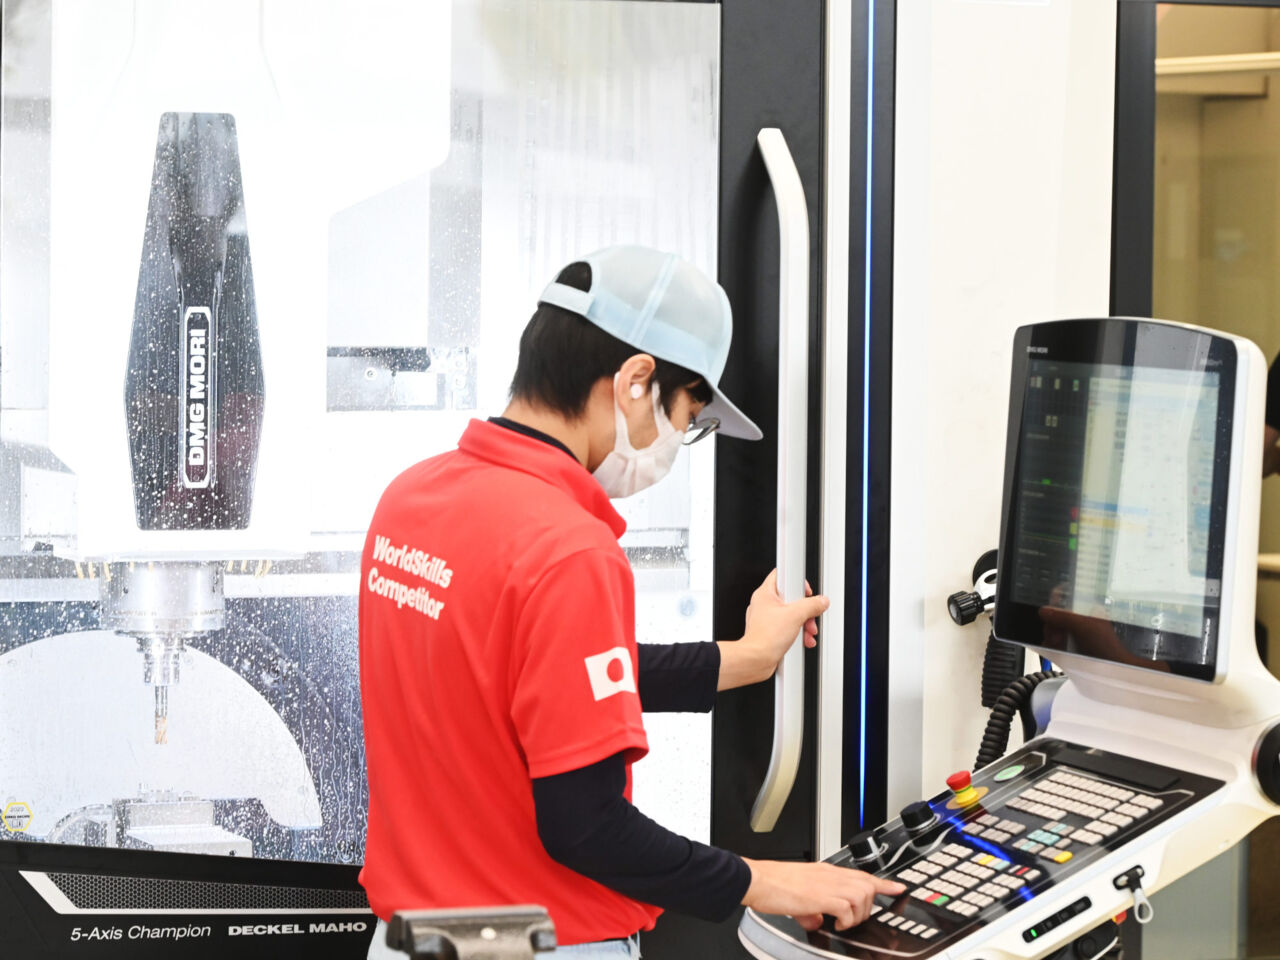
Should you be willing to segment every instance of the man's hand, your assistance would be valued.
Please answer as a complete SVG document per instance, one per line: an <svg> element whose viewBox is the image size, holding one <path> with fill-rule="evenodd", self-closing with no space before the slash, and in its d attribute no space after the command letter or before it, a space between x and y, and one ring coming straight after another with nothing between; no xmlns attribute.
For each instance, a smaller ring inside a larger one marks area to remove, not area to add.
<svg viewBox="0 0 1280 960"><path fill-rule="evenodd" d="M879 893L894 896L904 894L905 885L862 872L826 863L760 861L745 859L753 877L742 904L762 912L793 916L806 930L818 929L824 914L833 916L837 930L847 929L868 920L874 896Z"/></svg>
<svg viewBox="0 0 1280 960"><path fill-rule="evenodd" d="M746 631L741 640L719 643L721 662L717 688L721 691L765 680L772 676L782 658L790 648L797 635L803 631L805 646L816 646L817 625L816 618L828 609L830 601L824 596L813 596L809 583L805 584L806 599L784 604L777 593L776 568L753 594L746 615Z"/></svg>

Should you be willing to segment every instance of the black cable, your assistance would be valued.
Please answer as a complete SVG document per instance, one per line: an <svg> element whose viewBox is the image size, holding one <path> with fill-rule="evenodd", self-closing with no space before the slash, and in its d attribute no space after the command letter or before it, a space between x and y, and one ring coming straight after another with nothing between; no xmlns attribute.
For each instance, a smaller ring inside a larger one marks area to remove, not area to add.
<svg viewBox="0 0 1280 960"><path fill-rule="evenodd" d="M1022 647L996 639L993 633L988 638L983 664L981 679L981 701L984 708L993 708L998 697L1023 674L1025 653Z"/></svg>
<svg viewBox="0 0 1280 960"><path fill-rule="evenodd" d="M1045 680L1063 675L1055 671L1041 671L1021 677L1008 686L996 699L983 735L980 749L974 764L975 771L981 769L1003 756L1007 748L1014 714L1021 714L1025 734L1035 735L1035 723L1030 711L1031 694L1039 684Z"/></svg>

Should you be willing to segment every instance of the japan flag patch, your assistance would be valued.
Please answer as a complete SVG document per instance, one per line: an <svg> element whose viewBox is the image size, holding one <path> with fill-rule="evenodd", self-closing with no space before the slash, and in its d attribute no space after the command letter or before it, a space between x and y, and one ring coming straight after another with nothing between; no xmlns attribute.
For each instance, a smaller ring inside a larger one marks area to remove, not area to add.
<svg viewBox="0 0 1280 960"><path fill-rule="evenodd" d="M596 701L624 692L636 693L637 691L631 657L626 647L619 646L605 652L584 658L585 663L593 694Z"/></svg>

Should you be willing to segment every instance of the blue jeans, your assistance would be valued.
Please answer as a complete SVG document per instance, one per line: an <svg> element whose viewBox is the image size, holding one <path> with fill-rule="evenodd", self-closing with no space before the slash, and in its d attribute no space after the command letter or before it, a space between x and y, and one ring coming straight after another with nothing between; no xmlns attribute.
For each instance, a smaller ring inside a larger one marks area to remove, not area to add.
<svg viewBox="0 0 1280 960"><path fill-rule="evenodd" d="M553 952L534 955L540 960L623 960L640 960L638 936L633 936L627 940L616 940L560 946ZM379 919L367 956L367 960L407 960L408 954L392 950L386 946L387 923Z"/></svg>

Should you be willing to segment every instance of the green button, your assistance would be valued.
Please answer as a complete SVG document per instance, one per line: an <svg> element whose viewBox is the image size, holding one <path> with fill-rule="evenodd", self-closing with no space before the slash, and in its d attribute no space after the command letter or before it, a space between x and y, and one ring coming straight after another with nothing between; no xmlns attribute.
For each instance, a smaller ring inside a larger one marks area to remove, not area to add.
<svg viewBox="0 0 1280 960"><path fill-rule="evenodd" d="M1023 765L1016 764L1005 768L995 774L994 779L999 782L1003 782L1011 779L1019 775L1024 769Z"/></svg>

